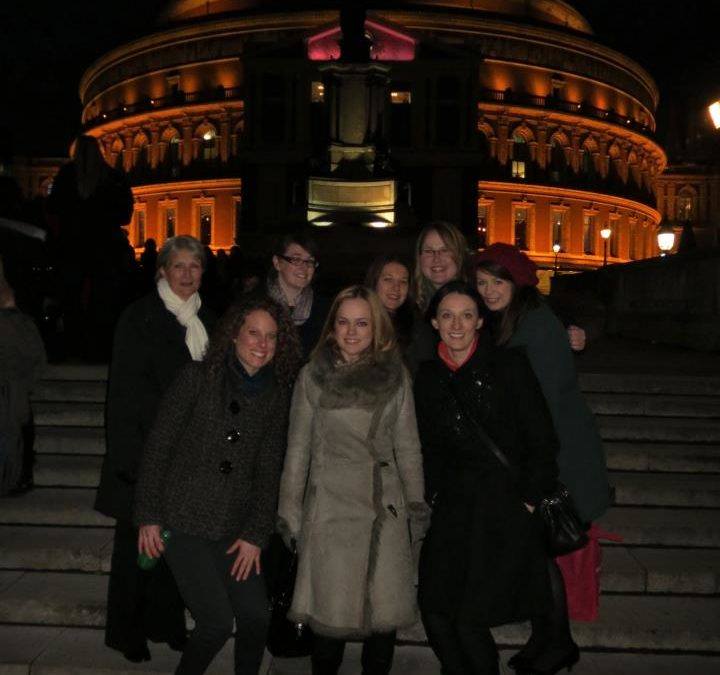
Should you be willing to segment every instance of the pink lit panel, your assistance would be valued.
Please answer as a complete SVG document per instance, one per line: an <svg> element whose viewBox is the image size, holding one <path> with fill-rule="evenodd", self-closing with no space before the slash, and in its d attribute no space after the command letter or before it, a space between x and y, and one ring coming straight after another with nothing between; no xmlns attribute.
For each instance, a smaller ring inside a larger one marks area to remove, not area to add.
<svg viewBox="0 0 720 675"><path fill-rule="evenodd" d="M380 61L412 61L415 57L416 40L398 31L373 21L366 20L365 25L366 31L372 37L371 58ZM340 59L340 47L338 42L341 36L340 26L335 26L313 36L308 39L308 58L313 61L327 61Z"/></svg>

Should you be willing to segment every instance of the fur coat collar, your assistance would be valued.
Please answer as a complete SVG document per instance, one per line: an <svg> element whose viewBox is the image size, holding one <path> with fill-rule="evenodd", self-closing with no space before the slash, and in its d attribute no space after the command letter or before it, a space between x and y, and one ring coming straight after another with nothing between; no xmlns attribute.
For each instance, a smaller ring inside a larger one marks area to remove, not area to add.
<svg viewBox="0 0 720 675"><path fill-rule="evenodd" d="M398 389L402 382L403 367L401 358L396 349L380 353L373 358L364 359L355 364L336 366L337 356L332 348L328 347L318 354L310 363L310 375L312 380L321 390L319 401L320 407L333 409L344 408L356 408L373 409L387 401Z"/></svg>

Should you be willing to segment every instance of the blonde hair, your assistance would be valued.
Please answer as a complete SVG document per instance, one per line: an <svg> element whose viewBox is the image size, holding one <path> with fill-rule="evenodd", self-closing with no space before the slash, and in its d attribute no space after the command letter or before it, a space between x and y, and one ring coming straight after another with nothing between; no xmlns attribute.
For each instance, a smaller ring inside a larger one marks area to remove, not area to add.
<svg viewBox="0 0 720 675"><path fill-rule="evenodd" d="M433 231L439 235L445 245L449 250L458 270L457 279L467 282L467 271L468 251L466 239L457 227L451 223L444 221L433 221L424 226L417 238L415 248L415 262L413 276L413 286L412 293L420 309L424 312L427 308L436 290L432 283L423 275L421 267L421 255L425 239Z"/></svg>
<svg viewBox="0 0 720 675"><path fill-rule="evenodd" d="M311 358L315 358L327 346L337 348L334 333L335 323L340 307L344 301L354 299L361 299L366 301L370 308L370 314L373 336L370 349L373 356L391 349L395 346L395 336L392 322L375 291L360 285L353 285L340 291L335 298L330 309L317 345L311 354Z"/></svg>

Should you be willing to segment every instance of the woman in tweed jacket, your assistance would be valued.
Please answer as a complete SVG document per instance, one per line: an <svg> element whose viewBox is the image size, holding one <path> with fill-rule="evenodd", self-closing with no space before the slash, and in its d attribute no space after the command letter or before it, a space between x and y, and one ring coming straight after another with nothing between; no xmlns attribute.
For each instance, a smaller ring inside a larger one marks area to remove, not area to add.
<svg viewBox="0 0 720 675"><path fill-rule="evenodd" d="M187 365L165 395L145 448L136 492L135 521L139 527L139 550L150 557L165 556L196 625L175 673L186 675L203 673L237 626L235 646L235 675L256 675L261 662L269 618L267 599L260 564L260 553L273 529L277 493L286 440L291 385L300 362L300 345L289 318L279 304L266 298L250 298L229 310L211 344L206 361ZM162 529L171 533L166 543L161 537Z"/></svg>

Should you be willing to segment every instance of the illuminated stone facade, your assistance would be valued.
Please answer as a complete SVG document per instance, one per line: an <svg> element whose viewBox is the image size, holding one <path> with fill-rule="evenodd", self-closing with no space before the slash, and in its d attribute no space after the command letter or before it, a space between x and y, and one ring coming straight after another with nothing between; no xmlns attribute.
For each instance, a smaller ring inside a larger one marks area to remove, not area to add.
<svg viewBox="0 0 720 675"><path fill-rule="evenodd" d="M660 221L654 192L667 159L654 137L658 91L649 75L626 57L597 43L583 17L560 0L411 0L401 3L369 2L366 29L373 42L372 56L391 66L383 134L396 184L397 226L405 232L430 219L443 218L460 224L476 247L495 241L517 242L545 267L554 262L553 243L560 243L559 262L568 268L596 267L604 261L599 229L611 225L607 260L617 262L657 255L655 232ZM180 0L170 4L161 31L109 52L86 72L80 85L85 129L100 139L110 163L129 172L136 200L136 213L129 231L136 246L151 235L161 242L172 233L192 233L214 247L228 247L248 233L267 233L307 214L307 182L327 140L327 121L320 66L337 55L338 13L331 2L294 3L253 0Z"/></svg>

